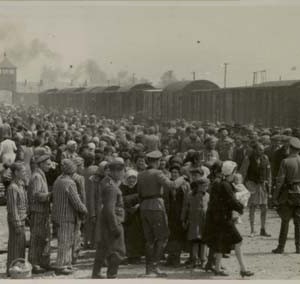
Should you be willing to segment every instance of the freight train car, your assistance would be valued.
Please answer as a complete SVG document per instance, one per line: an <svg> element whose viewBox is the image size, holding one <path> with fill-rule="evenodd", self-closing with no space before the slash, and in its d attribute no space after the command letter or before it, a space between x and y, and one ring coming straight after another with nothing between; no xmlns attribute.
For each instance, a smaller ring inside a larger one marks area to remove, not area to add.
<svg viewBox="0 0 300 284"><path fill-rule="evenodd" d="M193 108L192 102L190 101L190 97L185 97L194 90L210 90L219 88L215 83L205 80L196 80L194 81L183 81L175 82L169 85L163 89L161 97L162 101L162 107L161 111L163 119L167 120L181 118L190 118L191 112Z"/></svg>
<svg viewBox="0 0 300 284"><path fill-rule="evenodd" d="M109 113L111 114L115 117L119 117L132 115L143 113L144 104L145 96L144 91L148 90L152 90L156 89L150 84L146 83L143 84L138 84L133 86L123 87L122 87L115 92L115 93L110 95L114 98L115 105L116 104L118 104L119 109L117 113Z"/></svg>
<svg viewBox="0 0 300 284"><path fill-rule="evenodd" d="M142 93L142 98L143 104L141 114L142 112L143 116L148 118L161 120L162 116L162 111L161 113L162 107L161 103L162 93L162 89L152 89L150 90L144 90Z"/></svg>
<svg viewBox="0 0 300 284"><path fill-rule="evenodd" d="M193 90L184 98L190 106L192 106L189 119L197 120L220 121L228 123L236 122L243 123L250 123L261 124L264 126L273 126L275 125L290 126L299 124L297 110L300 106L300 81L280 81L278 82L268 82L251 87L244 87L209 90Z"/></svg>
<svg viewBox="0 0 300 284"><path fill-rule="evenodd" d="M61 109L68 107L76 108L87 112L114 118L132 115L140 117L167 120L182 118L189 120L214 121L229 123L237 122L242 123L254 123L269 126L277 125L294 127L300 125L300 117L298 113L300 105L300 81L288 81L268 82L251 87L226 88L222 89L212 82L203 80L183 81L171 84L162 90L156 89L151 84L140 84L126 88L115 86L107 87L56 89L49 90L41 93L39 97L40 104Z"/></svg>

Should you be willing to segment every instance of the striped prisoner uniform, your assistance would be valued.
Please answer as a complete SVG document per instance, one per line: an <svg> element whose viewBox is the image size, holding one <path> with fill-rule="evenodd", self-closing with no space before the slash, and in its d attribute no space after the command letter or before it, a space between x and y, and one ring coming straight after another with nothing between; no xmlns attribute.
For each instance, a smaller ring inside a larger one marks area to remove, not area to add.
<svg viewBox="0 0 300 284"><path fill-rule="evenodd" d="M27 194L24 187L24 183L21 181L13 180L8 188L7 193L7 216L9 231L8 247L7 264L7 272L12 261L18 258L25 258L26 243L25 230L25 220L27 216L28 207Z"/></svg>
<svg viewBox="0 0 300 284"><path fill-rule="evenodd" d="M78 257L81 246L81 230L82 222L83 222L80 216L76 216L75 225L75 229L74 242L72 255L73 261L76 261L77 257ZM86 204L85 182L85 181L83 176L78 174L79 173L75 173L72 177L75 182L80 199L84 205L85 204Z"/></svg>
<svg viewBox="0 0 300 284"><path fill-rule="evenodd" d="M53 189L53 199L52 216L53 222L57 223L58 229L58 248L57 261L56 265L58 269L63 269L71 266L72 262L72 248L74 243L75 229L75 225L76 219L79 215L81 216L87 214L86 206L82 202L78 193L76 185L74 181L70 176L66 175L62 175L57 178L54 184Z"/></svg>
<svg viewBox="0 0 300 284"><path fill-rule="evenodd" d="M29 185L28 196L29 205L30 213L30 230L31 234L30 243L29 256L29 260L32 265L38 265L46 269L50 264L50 243L51 239L50 224L50 202L48 193L48 186L45 174L38 166L32 175Z"/></svg>

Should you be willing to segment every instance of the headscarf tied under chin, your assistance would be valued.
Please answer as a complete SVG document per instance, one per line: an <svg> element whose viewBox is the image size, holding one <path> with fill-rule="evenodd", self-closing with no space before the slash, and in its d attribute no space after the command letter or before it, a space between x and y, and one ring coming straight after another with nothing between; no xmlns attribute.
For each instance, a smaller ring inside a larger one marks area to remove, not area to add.
<svg viewBox="0 0 300 284"><path fill-rule="evenodd" d="M132 176L136 177L136 181L134 185L135 186L137 182L137 180L138 172L132 169L130 169L126 171L123 183L124 183L124 185L128 186L128 181L127 183L128 178Z"/></svg>

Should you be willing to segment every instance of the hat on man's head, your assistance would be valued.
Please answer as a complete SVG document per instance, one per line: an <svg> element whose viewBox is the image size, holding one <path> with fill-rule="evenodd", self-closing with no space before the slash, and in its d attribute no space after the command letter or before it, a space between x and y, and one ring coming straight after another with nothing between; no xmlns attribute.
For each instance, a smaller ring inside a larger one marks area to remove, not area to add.
<svg viewBox="0 0 300 284"><path fill-rule="evenodd" d="M291 136L283 135L281 135L281 141L284 142L289 142L291 138Z"/></svg>
<svg viewBox="0 0 300 284"><path fill-rule="evenodd" d="M271 141L278 141L278 142L282 141L282 136L278 134L274 134L276 135L271 136L270 140L271 138Z"/></svg>
<svg viewBox="0 0 300 284"><path fill-rule="evenodd" d="M125 164L123 159L119 157L112 159L107 165L109 169L113 171L116 170L114 171L123 170L125 168Z"/></svg>
<svg viewBox="0 0 300 284"><path fill-rule="evenodd" d="M153 151L146 154L146 157L152 159L160 159L162 157L162 153L160 151L156 150L157 151Z"/></svg>
<svg viewBox="0 0 300 284"><path fill-rule="evenodd" d="M47 152L46 148L42 147L36 147L34 150L34 156L38 157L39 156L47 154Z"/></svg>
<svg viewBox="0 0 300 284"><path fill-rule="evenodd" d="M35 162L38 164L42 163L50 159L50 155L46 154L42 154L44 155L36 156L35 158Z"/></svg>
<svg viewBox="0 0 300 284"><path fill-rule="evenodd" d="M290 146L295 149L298 150L300 150L300 140L298 138L294 137L292 137L289 142Z"/></svg>

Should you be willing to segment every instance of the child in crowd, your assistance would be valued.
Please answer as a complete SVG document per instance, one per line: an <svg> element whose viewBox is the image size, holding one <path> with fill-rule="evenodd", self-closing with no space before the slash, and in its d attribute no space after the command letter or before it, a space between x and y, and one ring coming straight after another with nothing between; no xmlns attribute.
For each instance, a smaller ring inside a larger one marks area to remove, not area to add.
<svg viewBox="0 0 300 284"><path fill-rule="evenodd" d="M247 204L250 197L250 193L247 189L243 183L243 178L241 174L237 173L236 173L234 177L233 185L236 191L235 194L236 198L242 203L244 207L247 207ZM232 212L232 217L235 223L238 224L242 223L241 218L239 213L235 211Z"/></svg>
<svg viewBox="0 0 300 284"><path fill-rule="evenodd" d="M198 265L199 259L199 249L200 251L200 266L203 267L206 260L206 247L202 240L203 233L205 224L206 214L208 204L209 200L209 195L207 192L209 185L209 180L204 176L204 172L199 168L191 171L192 176L191 191L187 198L183 208L182 217L183 224L187 229L187 239L191 244L191 265L188 267L194 268Z"/></svg>

